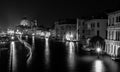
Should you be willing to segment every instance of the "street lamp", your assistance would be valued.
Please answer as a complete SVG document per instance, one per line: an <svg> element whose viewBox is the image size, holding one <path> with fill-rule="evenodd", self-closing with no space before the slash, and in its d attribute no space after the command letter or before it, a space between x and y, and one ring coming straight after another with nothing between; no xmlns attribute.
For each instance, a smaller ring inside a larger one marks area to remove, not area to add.
<svg viewBox="0 0 120 72"><path fill-rule="evenodd" d="M96 51L99 59L99 55L102 51L102 50L99 46L98 48L97 46Z"/></svg>
<svg viewBox="0 0 120 72"><path fill-rule="evenodd" d="M98 47L96 50L98 54L99 53L102 51L101 48Z"/></svg>

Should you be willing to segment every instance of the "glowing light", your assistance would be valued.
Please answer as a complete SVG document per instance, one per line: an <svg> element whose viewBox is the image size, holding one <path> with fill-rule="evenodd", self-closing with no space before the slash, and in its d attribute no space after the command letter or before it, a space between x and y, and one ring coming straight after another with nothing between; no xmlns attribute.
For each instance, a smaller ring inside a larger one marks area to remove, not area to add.
<svg viewBox="0 0 120 72"><path fill-rule="evenodd" d="M12 30L8 29L7 33L11 35L13 35L15 33L14 30Z"/></svg>
<svg viewBox="0 0 120 72"><path fill-rule="evenodd" d="M104 68L103 62L100 60L96 60L94 63L93 68L93 72L104 72L105 71Z"/></svg>
<svg viewBox="0 0 120 72"><path fill-rule="evenodd" d="M40 35L41 34L41 30L37 30L36 33L36 35Z"/></svg>
<svg viewBox="0 0 120 72"><path fill-rule="evenodd" d="M14 36L11 36L12 41L14 38Z"/></svg>
<svg viewBox="0 0 120 72"><path fill-rule="evenodd" d="M32 33L32 35L35 35L35 33Z"/></svg>
<svg viewBox="0 0 120 72"><path fill-rule="evenodd" d="M21 32L17 29L18 30L14 33L18 34L22 34L22 32Z"/></svg>
<svg viewBox="0 0 120 72"><path fill-rule="evenodd" d="M99 54L102 50L101 49L101 48L98 47L96 50Z"/></svg>
<svg viewBox="0 0 120 72"><path fill-rule="evenodd" d="M46 32L46 33L45 37L49 37L50 36L50 32Z"/></svg>
<svg viewBox="0 0 120 72"><path fill-rule="evenodd" d="M74 36L73 33L67 33L65 37L67 39L65 40L73 41Z"/></svg>
<svg viewBox="0 0 120 72"><path fill-rule="evenodd" d="M40 36L45 36L45 33L43 32L41 32Z"/></svg>

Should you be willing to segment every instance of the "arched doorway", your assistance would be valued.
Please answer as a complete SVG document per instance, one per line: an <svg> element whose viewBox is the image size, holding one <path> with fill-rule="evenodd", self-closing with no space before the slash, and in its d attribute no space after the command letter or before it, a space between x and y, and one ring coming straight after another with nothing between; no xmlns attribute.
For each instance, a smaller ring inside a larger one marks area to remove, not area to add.
<svg viewBox="0 0 120 72"><path fill-rule="evenodd" d="M100 48L103 50L105 50L105 41L102 37L98 36L95 36L89 39L91 40L89 42L92 49L94 50L99 47Z"/></svg>

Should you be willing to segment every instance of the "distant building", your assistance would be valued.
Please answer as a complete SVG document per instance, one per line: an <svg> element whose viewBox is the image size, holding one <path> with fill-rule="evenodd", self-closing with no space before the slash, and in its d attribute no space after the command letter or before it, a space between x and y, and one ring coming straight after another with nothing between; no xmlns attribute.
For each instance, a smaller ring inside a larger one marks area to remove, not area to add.
<svg viewBox="0 0 120 72"><path fill-rule="evenodd" d="M86 32L87 28L87 25L85 24L86 20L84 19L77 19L78 27L78 35L79 33L78 37L79 35L79 40L82 44L86 44L86 38L87 30Z"/></svg>
<svg viewBox="0 0 120 72"><path fill-rule="evenodd" d="M24 34L32 34L34 32L36 32L34 31L38 29L37 22L37 20L32 20L26 17L25 17L21 19L20 24L16 26L16 32L17 30L23 33Z"/></svg>
<svg viewBox="0 0 120 72"><path fill-rule="evenodd" d="M57 38L62 39L64 39L66 34L66 33L70 32L75 33L76 31L76 24L77 20L75 19L62 19L55 22L55 29Z"/></svg>
<svg viewBox="0 0 120 72"><path fill-rule="evenodd" d="M54 29L50 29L49 32L51 33L51 37L54 38L56 37L56 31Z"/></svg>
<svg viewBox="0 0 120 72"><path fill-rule="evenodd" d="M120 11L114 11L116 12L109 13L108 16L108 22L107 35L106 43L105 52L110 55L112 56L116 56L120 55Z"/></svg>
<svg viewBox="0 0 120 72"><path fill-rule="evenodd" d="M107 19L90 19L92 20L87 20L85 23L87 24L86 33L86 37L89 38L96 36L99 36L103 38L104 39L105 39L107 34L106 33L107 23L108 23Z"/></svg>

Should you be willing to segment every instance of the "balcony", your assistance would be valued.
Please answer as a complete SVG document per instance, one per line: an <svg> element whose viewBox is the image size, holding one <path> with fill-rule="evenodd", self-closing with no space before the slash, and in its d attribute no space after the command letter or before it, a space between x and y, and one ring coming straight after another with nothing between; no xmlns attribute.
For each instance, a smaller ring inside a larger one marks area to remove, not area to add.
<svg viewBox="0 0 120 72"><path fill-rule="evenodd" d="M111 44L116 45L120 45L120 41L112 40L107 40L106 38L105 42Z"/></svg>

